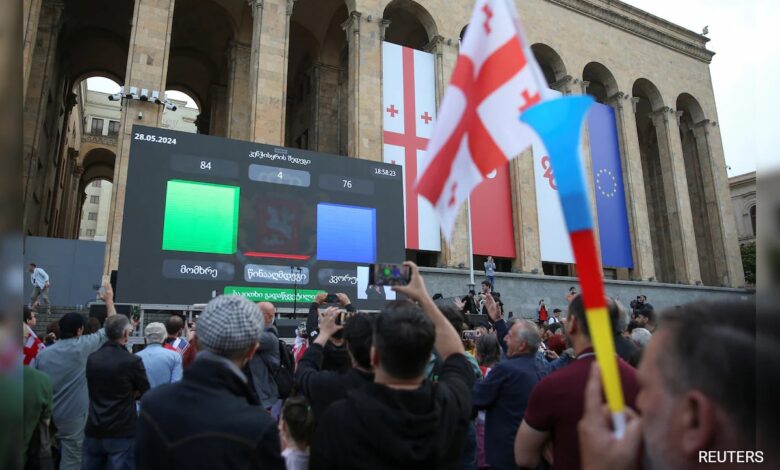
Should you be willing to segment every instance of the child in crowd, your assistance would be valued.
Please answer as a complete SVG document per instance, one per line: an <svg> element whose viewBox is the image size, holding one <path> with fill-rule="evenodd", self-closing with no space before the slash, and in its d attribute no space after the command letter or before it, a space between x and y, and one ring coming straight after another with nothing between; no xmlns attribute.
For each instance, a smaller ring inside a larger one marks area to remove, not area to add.
<svg viewBox="0 0 780 470"><path fill-rule="evenodd" d="M315 427L314 422L314 416L305 397L297 396L287 399L282 410L279 426L282 453L287 470L307 470L309 466L309 445Z"/></svg>

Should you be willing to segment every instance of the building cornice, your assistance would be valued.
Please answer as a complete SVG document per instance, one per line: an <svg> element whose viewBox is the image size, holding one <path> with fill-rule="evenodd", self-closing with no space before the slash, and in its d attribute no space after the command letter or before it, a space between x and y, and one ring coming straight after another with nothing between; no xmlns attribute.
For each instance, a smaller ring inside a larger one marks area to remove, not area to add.
<svg viewBox="0 0 780 470"><path fill-rule="evenodd" d="M115 136L98 135L86 133L82 134L82 142L89 143L93 143L110 147L116 147L117 143L117 137Z"/></svg>
<svg viewBox="0 0 780 470"><path fill-rule="evenodd" d="M620 10L620 12L586 0L546 0L549 2L571 10L625 31L647 40L658 44L709 64L715 53L706 49L705 44L710 40L706 37L639 9L615 0L602 0L603 2ZM671 32L675 35L670 35L667 31Z"/></svg>

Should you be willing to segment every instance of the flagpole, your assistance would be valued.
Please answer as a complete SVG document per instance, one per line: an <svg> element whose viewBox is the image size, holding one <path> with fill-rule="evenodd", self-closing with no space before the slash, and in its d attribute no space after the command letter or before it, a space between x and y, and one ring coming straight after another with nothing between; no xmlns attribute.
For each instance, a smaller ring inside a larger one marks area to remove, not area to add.
<svg viewBox="0 0 780 470"><path fill-rule="evenodd" d="M473 258L472 228L471 215L470 194L467 198L467 206L468 228L468 258L470 282L469 287L471 290L475 285L474 275Z"/></svg>

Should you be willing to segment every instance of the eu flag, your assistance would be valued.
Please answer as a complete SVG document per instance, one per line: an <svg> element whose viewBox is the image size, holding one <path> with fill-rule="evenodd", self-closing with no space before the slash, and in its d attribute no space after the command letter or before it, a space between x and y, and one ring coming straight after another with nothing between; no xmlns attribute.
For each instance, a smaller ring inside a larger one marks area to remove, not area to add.
<svg viewBox="0 0 780 470"><path fill-rule="evenodd" d="M588 124L592 162L592 174L595 192L599 232L599 239L603 266L629 268L633 267L631 244L627 215L621 162L614 110L609 106L595 103L589 112Z"/></svg>

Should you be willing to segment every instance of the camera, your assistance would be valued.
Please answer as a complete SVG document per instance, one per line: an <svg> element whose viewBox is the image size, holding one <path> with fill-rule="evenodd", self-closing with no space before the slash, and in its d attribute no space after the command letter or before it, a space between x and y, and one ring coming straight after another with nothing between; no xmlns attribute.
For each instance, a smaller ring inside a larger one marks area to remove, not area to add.
<svg viewBox="0 0 780 470"><path fill-rule="evenodd" d="M329 303L333 304L334 303L339 303L339 300L336 294L327 294L327 295L325 299L325 303Z"/></svg>

